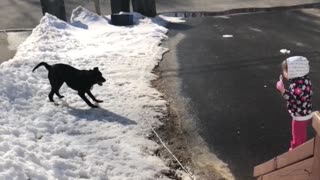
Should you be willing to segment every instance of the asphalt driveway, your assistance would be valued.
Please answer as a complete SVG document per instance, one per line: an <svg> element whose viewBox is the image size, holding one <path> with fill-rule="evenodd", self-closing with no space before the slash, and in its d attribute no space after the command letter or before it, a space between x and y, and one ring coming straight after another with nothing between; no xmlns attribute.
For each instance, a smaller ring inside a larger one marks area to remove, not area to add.
<svg viewBox="0 0 320 180"><path fill-rule="evenodd" d="M310 59L311 67L311 77L314 87L314 110L320 109L320 94L318 90L320 85L320 54L319 50L320 32L320 26L319 10L309 11L289 11L273 13L265 13L247 14L232 16L197 18L189 18L185 24L170 24L170 30L169 47L171 50L164 61L175 61L174 56L178 64L176 69L169 66L160 66L161 78L169 83L173 77L182 81L176 92L181 91L181 96L190 100L191 117L193 117L199 133L208 144L212 152L225 162L229 164L232 172L238 179L246 180L251 178L253 166L271 158L288 150L291 137L290 131L291 127L291 119L286 111L285 103L275 88L275 84L278 79L280 71L280 63L288 56L280 53L280 49L286 48L291 50L291 55L303 55ZM184 36L178 45L170 46L175 40ZM312 136L312 127L308 135Z"/></svg>

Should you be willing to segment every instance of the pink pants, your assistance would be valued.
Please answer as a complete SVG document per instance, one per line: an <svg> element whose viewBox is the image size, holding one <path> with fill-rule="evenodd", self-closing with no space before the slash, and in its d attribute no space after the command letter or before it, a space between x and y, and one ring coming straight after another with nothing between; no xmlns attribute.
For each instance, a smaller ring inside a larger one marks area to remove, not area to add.
<svg viewBox="0 0 320 180"><path fill-rule="evenodd" d="M301 121L297 121L293 119L292 122L292 135L291 148L289 149L293 149L302 144L306 142L307 138L307 127L311 120Z"/></svg>

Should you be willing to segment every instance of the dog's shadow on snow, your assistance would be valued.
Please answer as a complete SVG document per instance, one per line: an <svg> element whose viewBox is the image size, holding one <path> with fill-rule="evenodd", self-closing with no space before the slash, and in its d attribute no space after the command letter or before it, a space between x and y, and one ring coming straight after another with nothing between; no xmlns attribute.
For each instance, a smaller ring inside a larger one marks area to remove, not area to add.
<svg viewBox="0 0 320 180"><path fill-rule="evenodd" d="M120 115L119 115L107 110L100 107L99 108L83 109L79 109L72 107L68 106L68 112L69 114L74 116L77 117L82 120L93 121L113 122L117 122L124 125L135 125L138 124L134 121Z"/></svg>

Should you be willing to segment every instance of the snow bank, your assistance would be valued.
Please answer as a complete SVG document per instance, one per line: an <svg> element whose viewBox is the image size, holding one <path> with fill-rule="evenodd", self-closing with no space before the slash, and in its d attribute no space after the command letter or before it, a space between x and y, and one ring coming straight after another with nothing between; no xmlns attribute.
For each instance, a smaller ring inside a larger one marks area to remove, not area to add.
<svg viewBox="0 0 320 180"><path fill-rule="evenodd" d="M1 104L0 113L0 179L109 179L116 180L133 179L137 180L161 178L160 171L166 169L164 162L152 154L158 145L146 138L150 131L147 123L141 116L143 115L154 126L160 125L158 118L163 116L166 109L166 102L161 98L161 94L151 86L151 81L157 77L150 72L158 63L166 49L160 46L161 41L166 38L167 29L162 26L165 21L160 18L151 19L145 18L138 14L134 14L136 25L129 27L116 27L108 23L108 17L101 17L82 8L77 8L73 13L70 24L60 21L56 17L46 14L27 40L19 46L16 56L11 60L0 65L0 100ZM58 105L50 103L47 96L50 90L50 86L47 76L48 72L44 67L40 67L36 72L32 73L32 68L42 60L50 64L63 63L69 64L79 69L91 69L97 66L107 80L103 86L95 86L92 91L97 98L104 100L99 109L90 109L76 92L64 85L59 92L66 97L62 100L54 97Z"/></svg>

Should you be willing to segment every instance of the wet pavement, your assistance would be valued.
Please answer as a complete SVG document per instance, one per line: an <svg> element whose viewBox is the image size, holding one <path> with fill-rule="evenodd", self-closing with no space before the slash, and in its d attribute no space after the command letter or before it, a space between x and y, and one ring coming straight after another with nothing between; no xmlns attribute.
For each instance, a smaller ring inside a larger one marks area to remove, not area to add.
<svg viewBox="0 0 320 180"><path fill-rule="evenodd" d="M291 119L286 110L285 103L275 88L275 84L278 79L280 71L280 64L287 56L280 53L280 49L286 48L291 50L291 55L303 55L310 59L311 71L310 75L314 86L314 110L319 109L320 105L320 43L320 26L319 9L309 11L289 11L273 13L261 13L230 16L197 18L189 18L185 24L170 24L169 43L178 39L182 40L175 46L169 47L171 51L166 56L166 61L174 61L175 56L178 63L177 69L166 66L160 66L161 78L170 81L173 77L181 80L180 88L175 91L180 92L183 97L191 101L187 104L191 106L189 113L194 117L196 128L201 137L207 142L210 150L222 160L229 164L231 170L237 179L246 180L251 179L253 167L267 160L288 150L291 137ZM310 126L309 136L313 136L313 131Z"/></svg>
<svg viewBox="0 0 320 180"><path fill-rule="evenodd" d="M206 12L227 11L225 10L244 8L266 8L270 7L291 6L305 4L311 4L320 2L319 0L292 0L288 1L270 0L156 0L158 12L183 12L188 11L195 12L199 11Z"/></svg>
<svg viewBox="0 0 320 180"><path fill-rule="evenodd" d="M260 8L267 7L290 6L305 4L309 4L320 3L320 0L292 0L288 1L270 0L156 0L157 12L178 12L191 11L195 12L204 11L208 12L223 11L232 9L247 8ZM42 12L40 0L0 0L0 29L25 28L32 28L36 26L39 22L42 16ZM68 18L69 20L73 9L79 6L81 6L93 12L95 12L94 4L92 0L64 0L66 11L67 20ZM110 0L100 0L101 6L101 10L102 14L111 14Z"/></svg>

